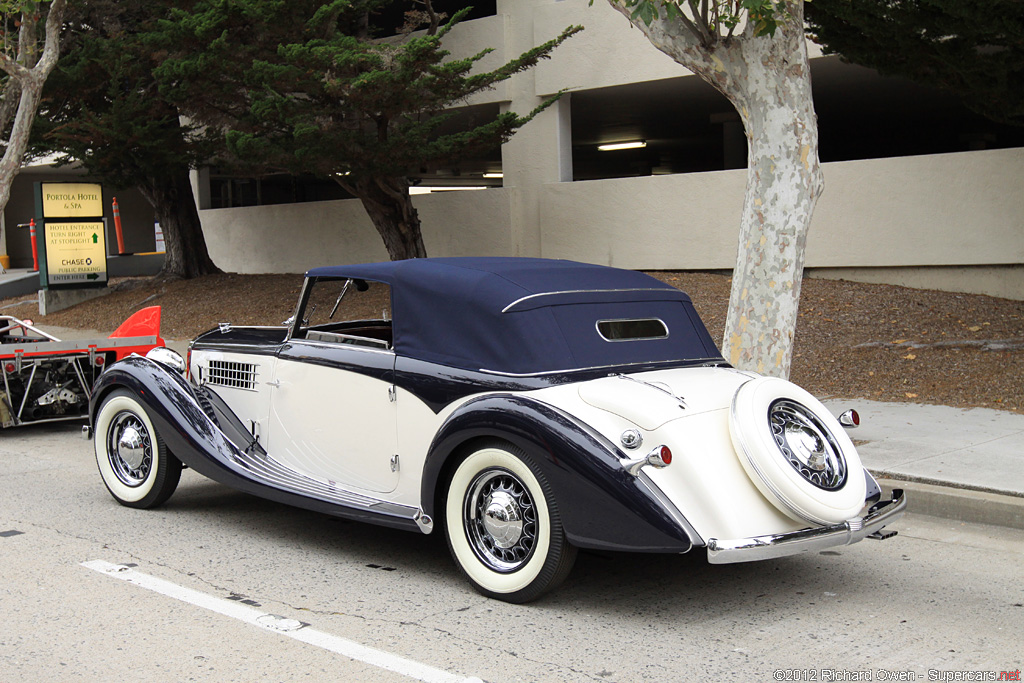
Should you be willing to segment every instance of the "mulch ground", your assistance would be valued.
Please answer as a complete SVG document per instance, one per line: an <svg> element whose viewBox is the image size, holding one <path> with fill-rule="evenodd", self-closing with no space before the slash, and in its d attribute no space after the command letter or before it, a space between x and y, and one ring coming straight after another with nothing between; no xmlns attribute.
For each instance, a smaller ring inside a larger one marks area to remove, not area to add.
<svg viewBox="0 0 1024 683"><path fill-rule="evenodd" d="M1024 413L1024 302L983 296L832 280L804 279L791 379L820 397L863 398L885 401L931 403L965 407L987 407ZM150 305L162 305L162 334L167 339L188 339L225 321L238 325L277 324L293 313L302 280L301 275L249 275L223 274L186 281L127 278L111 282L111 294L41 318L35 300L18 304L27 298L0 300L0 312L46 325L112 331L135 310ZM713 273L657 272L651 274L688 292L715 340L722 339L731 278Z"/></svg>

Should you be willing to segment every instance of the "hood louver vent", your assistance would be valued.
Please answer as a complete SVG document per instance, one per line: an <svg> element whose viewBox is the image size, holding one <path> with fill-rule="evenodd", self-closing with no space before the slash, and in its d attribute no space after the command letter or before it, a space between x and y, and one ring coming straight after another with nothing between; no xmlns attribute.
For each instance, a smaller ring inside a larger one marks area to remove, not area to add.
<svg viewBox="0 0 1024 683"><path fill-rule="evenodd" d="M257 366L253 364L229 361L210 360L207 370L206 383L214 385L249 390L255 390L256 384Z"/></svg>

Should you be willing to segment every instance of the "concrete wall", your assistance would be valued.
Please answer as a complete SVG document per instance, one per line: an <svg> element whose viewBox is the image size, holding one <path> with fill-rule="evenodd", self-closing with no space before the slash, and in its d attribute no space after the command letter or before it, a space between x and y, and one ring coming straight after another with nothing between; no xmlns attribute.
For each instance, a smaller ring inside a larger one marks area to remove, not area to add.
<svg viewBox="0 0 1024 683"><path fill-rule="evenodd" d="M504 189L416 196L429 255L512 255L558 257L644 269L731 269L734 263L745 170L572 182L571 94L540 114L503 146ZM1024 148L824 164L826 190L817 207L808 243L807 265L811 273L1024 298ZM586 30L566 42L547 60L496 89L473 97L472 103L495 102L519 112L531 111L547 95L562 89L580 90L679 76L688 72L651 46L642 35L600 0L589 8L587 0L498 0L498 15L460 25L445 43L455 56L474 54L489 46L498 49L486 58L488 68L554 36L569 24L585 24ZM222 269L240 272L299 272L319 264L383 260L387 254L358 200L200 211L212 256Z"/></svg>
<svg viewBox="0 0 1024 683"><path fill-rule="evenodd" d="M1024 195L1018 188L1024 173L1024 148L824 164L826 190L818 204L808 241L806 266L835 277L986 293L1024 299ZM512 216L523 195L513 188L416 196L428 253L435 256L519 254L571 259L638 269L729 269L734 265L737 229L745 183L745 170L578 182L554 182L540 187L537 207L540 241L537 250L525 251L513 244ZM239 272L299 272L317 265L387 259L381 242L358 200L201 211L212 258L225 270Z"/></svg>
<svg viewBox="0 0 1024 683"><path fill-rule="evenodd" d="M211 257L219 267L228 272L251 273L299 273L316 266L388 260L387 252L359 200L338 201L208 210L200 212ZM511 190L495 189L486 191L438 193L416 197L414 202L423 224L424 240L429 254L451 256L510 253L511 247L509 220Z"/></svg>
<svg viewBox="0 0 1024 683"><path fill-rule="evenodd" d="M823 164L825 191L816 208L807 246L807 268L826 269L832 277L983 293L1024 299L1024 193L1020 189L1024 171L1024 148ZM542 255L641 269L729 269L733 267L746 172L742 170L545 185L542 197ZM911 274L910 267L925 267Z"/></svg>
<svg viewBox="0 0 1024 683"><path fill-rule="evenodd" d="M813 267L862 267L1011 264L1024 262L1024 193L1019 190L1024 171L1024 148L822 164L826 190L817 205L807 246L807 263ZM635 268L732 268L735 256L735 241L747 171L741 170L552 184L546 186L543 195L543 254Z"/></svg>

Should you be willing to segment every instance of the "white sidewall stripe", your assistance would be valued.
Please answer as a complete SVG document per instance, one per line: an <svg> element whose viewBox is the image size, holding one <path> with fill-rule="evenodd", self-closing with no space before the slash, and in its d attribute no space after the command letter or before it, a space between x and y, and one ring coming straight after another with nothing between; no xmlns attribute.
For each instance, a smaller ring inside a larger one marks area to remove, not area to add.
<svg viewBox="0 0 1024 683"><path fill-rule="evenodd" d="M246 623L265 631L272 632L376 667L394 672L425 683L481 683L481 678L461 676L370 647L308 627L294 620L282 618L234 601L216 597L139 572L130 567L96 560L82 563L84 567L163 595Z"/></svg>

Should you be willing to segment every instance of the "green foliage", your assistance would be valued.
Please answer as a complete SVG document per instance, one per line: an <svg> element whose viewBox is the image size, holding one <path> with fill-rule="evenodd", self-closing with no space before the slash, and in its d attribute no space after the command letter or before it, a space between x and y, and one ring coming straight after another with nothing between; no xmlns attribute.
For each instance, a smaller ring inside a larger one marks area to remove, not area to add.
<svg viewBox="0 0 1024 683"><path fill-rule="evenodd" d="M73 4L65 18L64 48L59 63L44 89L43 114L36 120L35 149L63 153L65 161L78 159L91 172L116 186L127 187L167 180L208 158L220 143L218 137L180 123L177 109L160 95L152 71L161 55L150 48L157 22L177 3L166 0L151 0L145 3L125 3L114 0L90 0Z"/></svg>
<svg viewBox="0 0 1024 683"><path fill-rule="evenodd" d="M1018 0L839 0L815 0L805 7L810 34L830 53L839 53L849 61L876 69L883 74L901 76L958 94L969 107L992 120L1024 126L1024 5Z"/></svg>
<svg viewBox="0 0 1024 683"><path fill-rule="evenodd" d="M730 37L738 25L745 20L752 23L754 36L775 36L779 21L789 17L787 3L794 0L616 0L621 6L632 10L630 18L634 23L640 21L649 26L663 12L668 21L678 21L694 34L705 47L709 47L719 40Z"/></svg>
<svg viewBox="0 0 1024 683"><path fill-rule="evenodd" d="M165 93L195 120L225 129L229 149L246 163L293 173L313 173L352 188L362 179L403 177L412 169L484 152L503 143L535 114L503 113L468 130L441 133L442 125L452 118L451 107L536 63L580 27L571 27L556 38L489 72L473 70L490 49L464 59L451 59L441 42L469 9L460 11L434 35L417 34L403 39L369 40L352 29L379 3L339 0L327 3L300 0L288 4L288 11L268 10L274 3L263 0L199 1L191 11L175 11L166 23L175 25L168 58L156 69Z"/></svg>
<svg viewBox="0 0 1024 683"><path fill-rule="evenodd" d="M43 5L50 3L53 0L0 0L0 14L7 15L15 15L27 12L31 13L40 11Z"/></svg>

